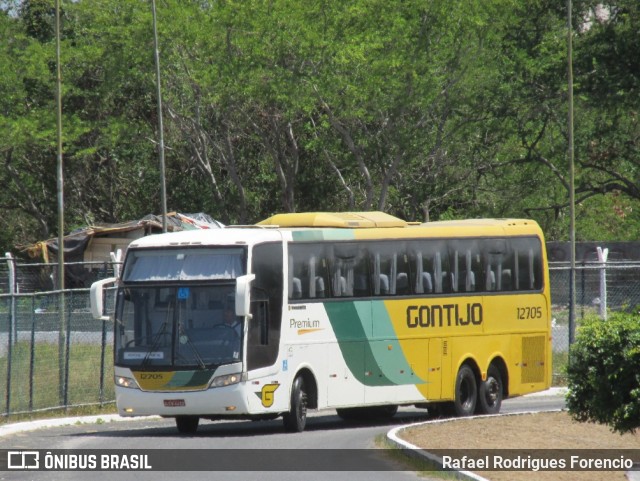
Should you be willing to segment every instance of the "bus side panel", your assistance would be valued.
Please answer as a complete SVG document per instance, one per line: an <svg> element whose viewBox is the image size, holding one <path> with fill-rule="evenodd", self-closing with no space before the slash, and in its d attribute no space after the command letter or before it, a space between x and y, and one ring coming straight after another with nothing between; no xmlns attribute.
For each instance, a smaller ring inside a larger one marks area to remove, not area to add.
<svg viewBox="0 0 640 481"><path fill-rule="evenodd" d="M345 341L340 347L337 343L331 343L327 345L328 355L326 359L328 363L328 381L326 385L326 391L327 405L345 407L361 405L364 401L365 397L364 392L364 386L355 376L350 369L356 369L364 372L364 344L362 341ZM345 354L352 358L351 367L347 366L343 356L345 351L349 354Z"/></svg>
<svg viewBox="0 0 640 481"><path fill-rule="evenodd" d="M513 370L510 395L519 395L548 389L550 386L551 377L549 373L549 357L550 343L545 333L538 334L514 336L512 347L513 359L517 368Z"/></svg>
<svg viewBox="0 0 640 481"><path fill-rule="evenodd" d="M509 374L509 394L513 396L547 389L551 382L551 362L550 311L548 299L545 294L531 294L496 296L485 296L483 300L485 332L489 336L502 334L506 335L510 342L509 348L499 349L507 356L505 360Z"/></svg>

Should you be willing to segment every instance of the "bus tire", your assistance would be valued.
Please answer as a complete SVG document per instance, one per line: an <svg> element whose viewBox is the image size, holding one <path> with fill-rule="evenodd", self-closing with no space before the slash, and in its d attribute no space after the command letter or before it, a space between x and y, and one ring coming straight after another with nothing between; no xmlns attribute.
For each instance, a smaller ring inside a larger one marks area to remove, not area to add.
<svg viewBox="0 0 640 481"><path fill-rule="evenodd" d="M472 369L468 364L463 364L460 368L456 377L455 390L455 396L453 404L453 408L455 416L467 416L471 415L475 412L478 394L476 378Z"/></svg>
<svg viewBox="0 0 640 481"><path fill-rule="evenodd" d="M199 416L176 416L175 420L177 428L179 433L184 434L193 434L197 431L199 423Z"/></svg>
<svg viewBox="0 0 640 481"><path fill-rule="evenodd" d="M301 376L297 376L292 387L291 396L290 411L285 413L283 416L283 423L286 430L290 432L301 432L306 428L307 410L307 394L305 388L304 380Z"/></svg>
<svg viewBox="0 0 640 481"><path fill-rule="evenodd" d="M378 418L383 419L391 419L397 414L398 410L398 405L387 405L385 406L381 406L376 409L376 413Z"/></svg>
<svg viewBox="0 0 640 481"><path fill-rule="evenodd" d="M478 389L478 412L481 414L498 414L500 410L503 397L503 386L502 377L499 370L492 363L487 372L486 380L481 382Z"/></svg>

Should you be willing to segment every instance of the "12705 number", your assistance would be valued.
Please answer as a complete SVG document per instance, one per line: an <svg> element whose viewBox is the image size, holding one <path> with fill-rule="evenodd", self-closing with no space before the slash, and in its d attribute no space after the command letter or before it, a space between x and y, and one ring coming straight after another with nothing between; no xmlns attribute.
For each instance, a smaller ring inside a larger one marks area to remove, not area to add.
<svg viewBox="0 0 640 481"><path fill-rule="evenodd" d="M542 307L517 307L517 318L521 320L532 319L538 319L542 318Z"/></svg>

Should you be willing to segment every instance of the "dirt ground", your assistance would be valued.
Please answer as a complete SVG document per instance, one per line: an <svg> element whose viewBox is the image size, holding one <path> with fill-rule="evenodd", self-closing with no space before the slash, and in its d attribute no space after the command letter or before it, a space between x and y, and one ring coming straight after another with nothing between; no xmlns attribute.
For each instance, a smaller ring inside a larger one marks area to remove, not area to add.
<svg viewBox="0 0 640 481"><path fill-rule="evenodd" d="M621 435L613 432L606 426L589 423L580 423L573 421L567 412L552 412L474 419L459 419L449 422L435 423L407 429L399 433L401 438L426 450L445 449L628 449L640 449L640 433ZM627 479L624 471L607 472L600 471L476 471L477 474L492 481L520 481L524 480L559 481L623 481Z"/></svg>

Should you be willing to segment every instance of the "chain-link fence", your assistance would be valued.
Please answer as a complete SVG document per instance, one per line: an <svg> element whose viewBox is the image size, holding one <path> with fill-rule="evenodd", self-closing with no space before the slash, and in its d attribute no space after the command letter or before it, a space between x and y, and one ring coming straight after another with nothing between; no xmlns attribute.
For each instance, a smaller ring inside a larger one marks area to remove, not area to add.
<svg viewBox="0 0 640 481"><path fill-rule="evenodd" d="M112 372L112 323L94 320L88 308L88 290L83 289L11 296L0 295L0 377L6 375L6 383L0 383L0 394L5 402L2 411L5 415L53 408L91 404L103 404L114 399Z"/></svg>
<svg viewBox="0 0 640 481"><path fill-rule="evenodd" d="M112 276L114 272L113 265L102 263L72 263L65 266L65 284L83 287L76 289L54 290L58 266L54 264L21 264L9 256L0 259L0 378L7 381L0 383L0 402L4 401L0 411L3 416L56 408L113 402L114 398L113 380L112 323L95 320L90 313L89 286L95 280Z"/></svg>
<svg viewBox="0 0 640 481"><path fill-rule="evenodd" d="M40 292L35 286L37 280L55 275L56 266L49 264L19 264L12 259L0 258L0 379L7 379L0 386L0 401L5 400L0 412L3 416L52 408L106 403L114 401L112 353L113 322L97 321L91 317L88 285L80 289ZM640 262L616 263L602 264L583 264L576 267L576 326L586 316L603 312L633 309L640 304ZM562 378L568 355L570 337L569 332L570 266L559 263L550 266L550 281L552 298L554 375L556 381ZM101 263L76 266L89 272L75 275L87 282L112 276L114 271L113 266Z"/></svg>
<svg viewBox="0 0 640 481"><path fill-rule="evenodd" d="M640 304L640 262L620 262L602 263L592 262L576 266L575 277L575 303L574 312L577 328L580 324L580 320L588 316L595 315L605 319L609 311L626 311L636 309ZM554 263L549 267L552 304L553 346L555 352L564 352L568 351L570 340L569 325L570 285L571 267L565 263Z"/></svg>

